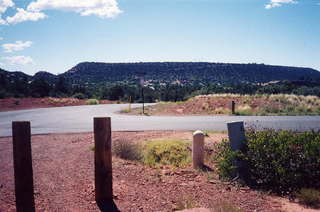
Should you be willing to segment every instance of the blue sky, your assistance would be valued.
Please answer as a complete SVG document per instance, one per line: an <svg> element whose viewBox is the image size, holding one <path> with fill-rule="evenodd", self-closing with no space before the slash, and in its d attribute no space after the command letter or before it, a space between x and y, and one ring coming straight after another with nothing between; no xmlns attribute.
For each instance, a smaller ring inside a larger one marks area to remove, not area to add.
<svg viewBox="0 0 320 212"><path fill-rule="evenodd" d="M78 63L86 61L107 62L194 61L216 62L259 63L308 67L320 70L320 0L80 0L32 0L0 0L0 67L10 71L23 71L29 74L33 74L41 70L53 73L63 73Z"/></svg>

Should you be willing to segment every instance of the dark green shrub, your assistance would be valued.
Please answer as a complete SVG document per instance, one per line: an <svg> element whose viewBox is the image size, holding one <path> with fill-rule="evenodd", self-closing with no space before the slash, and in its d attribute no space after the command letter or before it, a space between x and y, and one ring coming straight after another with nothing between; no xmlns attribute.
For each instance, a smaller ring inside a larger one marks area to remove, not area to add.
<svg viewBox="0 0 320 212"><path fill-rule="evenodd" d="M224 179L232 178L236 170L236 166L234 164L234 160L240 156L240 152L233 152L231 149L231 148L230 144L228 140L223 140L222 142L215 145L215 150L216 156L215 154L215 159L217 162L218 169L220 177Z"/></svg>
<svg viewBox="0 0 320 212"><path fill-rule="evenodd" d="M304 187L309 187L320 188L320 132L309 132L297 133L289 131L276 131L272 130L258 131L249 130L246 134L248 147L245 153L232 152L227 142L220 144L223 148L218 149L218 167L221 177L227 177L231 175L234 168L232 163L235 159L240 158L246 162L248 166L249 176L249 181L258 186L281 193L294 191Z"/></svg>
<svg viewBox="0 0 320 212"><path fill-rule="evenodd" d="M315 207L319 207L320 205L320 192L319 190L303 188L296 193L296 197L297 197L300 203L305 204L309 206Z"/></svg>
<svg viewBox="0 0 320 212"><path fill-rule="evenodd" d="M143 159L145 164L152 166L163 165L169 165L177 167L181 167L186 165L191 162L189 144L186 142L182 140L160 140L158 141L152 141L147 143L144 150L144 154Z"/></svg>

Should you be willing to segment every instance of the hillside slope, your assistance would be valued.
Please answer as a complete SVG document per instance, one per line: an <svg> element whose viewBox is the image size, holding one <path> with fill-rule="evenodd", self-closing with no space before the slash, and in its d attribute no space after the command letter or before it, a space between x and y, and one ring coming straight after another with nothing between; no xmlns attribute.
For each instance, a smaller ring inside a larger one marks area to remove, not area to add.
<svg viewBox="0 0 320 212"><path fill-rule="evenodd" d="M320 72L310 68L305 68L281 66L276 66L260 64L240 64L218 63L207 63L203 62L199 63L187 62L168 62L146 63L105 63L85 62L77 65L61 75L75 83L94 83L103 82L126 81L134 80L137 74L142 72L146 74L145 76L146 80L162 82L169 82L178 81L183 84L191 84L197 82L205 84L212 83L242 83L246 82L255 83L261 83L280 80L288 80L290 81L302 79L320 79Z"/></svg>

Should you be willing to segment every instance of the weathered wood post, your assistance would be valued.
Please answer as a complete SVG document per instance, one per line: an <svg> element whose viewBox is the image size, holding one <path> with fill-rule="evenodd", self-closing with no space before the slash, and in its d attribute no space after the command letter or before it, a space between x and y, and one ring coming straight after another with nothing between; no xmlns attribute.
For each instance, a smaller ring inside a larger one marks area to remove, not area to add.
<svg viewBox="0 0 320 212"><path fill-rule="evenodd" d="M111 117L94 117L94 136L95 148L94 155L95 161L94 159L95 165L95 199L97 203L106 202L111 204L113 201L112 175L112 166L111 143Z"/></svg>
<svg viewBox="0 0 320 212"><path fill-rule="evenodd" d="M235 101L231 101L231 112L234 116L235 112Z"/></svg>
<svg viewBox="0 0 320 212"><path fill-rule="evenodd" d="M27 211L34 212L35 210L34 194L33 177L32 161L31 140L31 133L30 122L24 121L13 121L12 124L13 146L14 171L15 185L16 209L17 212L22 212Z"/></svg>
<svg viewBox="0 0 320 212"><path fill-rule="evenodd" d="M192 154L193 166L193 168L199 168L203 167L204 163L204 137L205 137L203 132L199 130L198 130L193 133Z"/></svg>
<svg viewBox="0 0 320 212"><path fill-rule="evenodd" d="M244 122L240 121L238 122L231 122L227 123L228 133L230 143L232 151L241 151L243 152L246 148L246 142L244 126ZM237 168L235 175L239 175L240 179L246 180L247 176L247 171L246 164L242 161L238 159L234 161L234 164Z"/></svg>

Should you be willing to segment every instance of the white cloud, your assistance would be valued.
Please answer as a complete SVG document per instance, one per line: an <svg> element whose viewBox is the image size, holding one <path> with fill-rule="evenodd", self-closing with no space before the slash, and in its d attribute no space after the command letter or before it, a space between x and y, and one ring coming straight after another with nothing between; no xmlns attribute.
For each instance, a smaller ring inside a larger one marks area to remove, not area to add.
<svg viewBox="0 0 320 212"><path fill-rule="evenodd" d="M282 4L294 4L298 2L295 0L270 0L269 4L265 5L265 8L268 9L269 9L282 6Z"/></svg>
<svg viewBox="0 0 320 212"><path fill-rule="evenodd" d="M8 64L13 65L23 65L34 64L33 59L31 57L27 56L11 56L9 57L2 57L3 61L4 59Z"/></svg>
<svg viewBox="0 0 320 212"><path fill-rule="evenodd" d="M10 53L16 51L20 51L26 48L31 46L32 44L32 42L30 41L24 41L26 42L20 41L16 41L15 43L11 43L3 44L2 46L5 52Z"/></svg>
<svg viewBox="0 0 320 212"><path fill-rule="evenodd" d="M14 6L14 2L11 0L0 0L0 14L4 13L7 9L7 8L12 7Z"/></svg>
<svg viewBox="0 0 320 212"><path fill-rule="evenodd" d="M17 8L17 12L18 11L15 15L11 17L7 17L6 19L7 23L12 24L14 24L26 21L35 21L46 18L47 17L44 13L38 12L33 12L27 11L21 8Z"/></svg>
<svg viewBox="0 0 320 212"><path fill-rule="evenodd" d="M14 2L11 0L0 0L0 25L9 24L14 24L26 21L37 21L45 18L48 16L42 11L49 10L56 10L69 11L78 13L82 16L86 16L95 15L101 18L113 18L122 12L118 6L117 0L62 0L37 0L30 3L27 7L27 9L17 8L16 14L10 17L2 18L2 14L10 7L14 7Z"/></svg>
<svg viewBox="0 0 320 212"><path fill-rule="evenodd" d="M3 18L2 20L2 14L6 12L7 9L14 6L14 2L11 0L0 0L0 25L2 25L6 24L6 22Z"/></svg>
<svg viewBox="0 0 320 212"><path fill-rule="evenodd" d="M46 10L57 10L70 11L78 13L83 16L95 15L101 18L113 18L122 12L118 6L117 0L80 0L82 1L76 0L39 0L30 3L27 8L28 11L38 12Z"/></svg>

